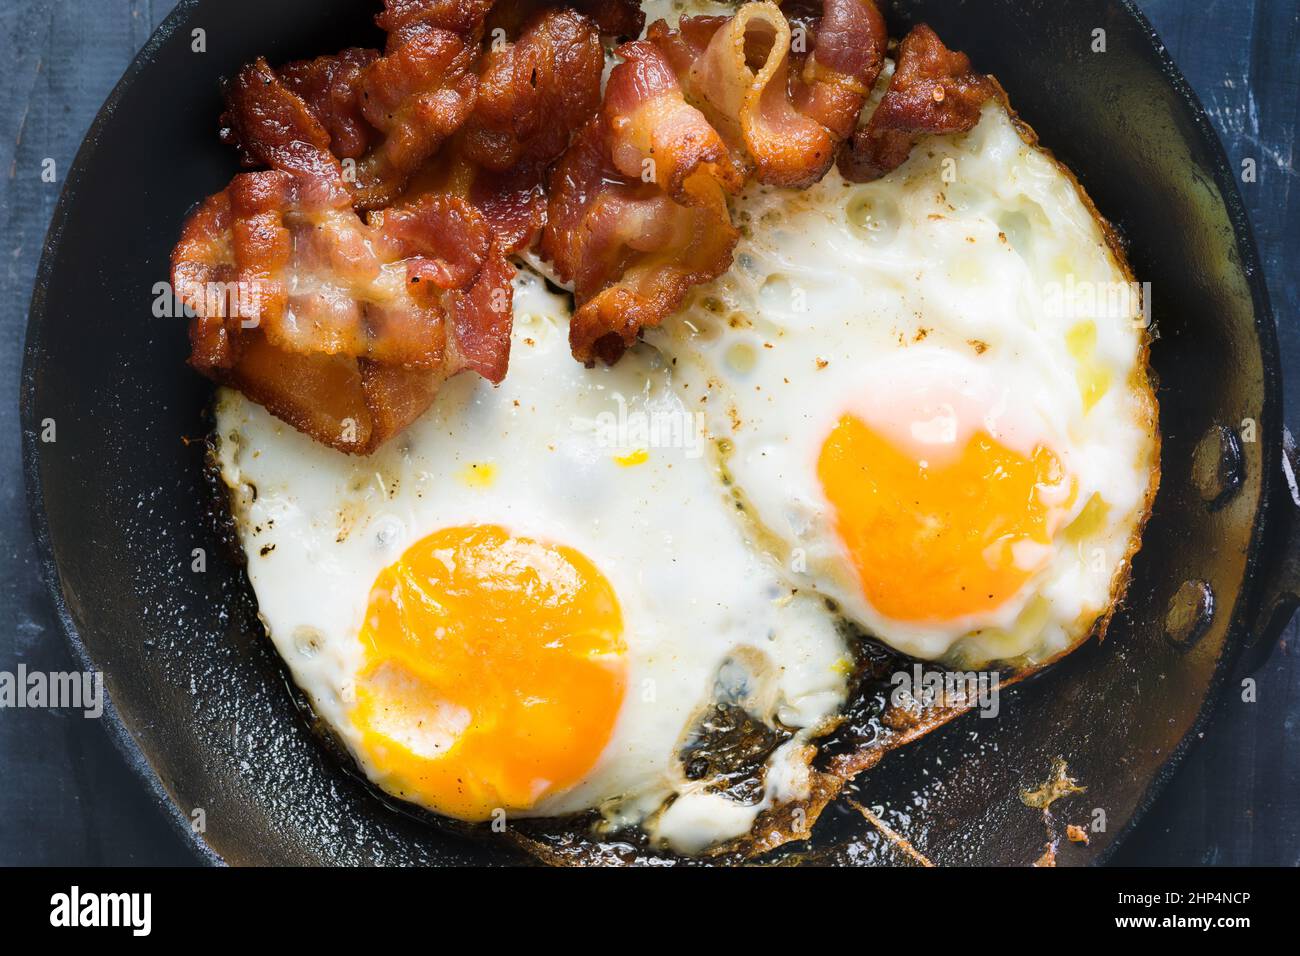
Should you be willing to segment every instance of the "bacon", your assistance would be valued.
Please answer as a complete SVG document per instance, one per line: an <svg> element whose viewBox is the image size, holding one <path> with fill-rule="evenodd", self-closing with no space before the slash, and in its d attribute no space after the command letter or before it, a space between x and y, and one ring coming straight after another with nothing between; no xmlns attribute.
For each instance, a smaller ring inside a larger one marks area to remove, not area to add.
<svg viewBox="0 0 1300 956"><path fill-rule="evenodd" d="M644 28L645 15L638 0L560 0L592 19L596 24L603 35L626 38L636 38Z"/></svg>
<svg viewBox="0 0 1300 956"><path fill-rule="evenodd" d="M663 49L688 90L730 142L747 153L759 181L772 185L803 188L819 180L833 163L838 144L850 135L883 62L887 39L884 22L873 0L825 0L822 16L792 25L773 2L745 3L733 17L685 17L675 33L661 21L651 26L647 38Z"/></svg>
<svg viewBox="0 0 1300 956"><path fill-rule="evenodd" d="M474 33L492 8L496 0L385 0L385 10L376 16L376 23L380 28L400 41L405 39L404 31L419 31L428 27L467 34Z"/></svg>
<svg viewBox="0 0 1300 956"><path fill-rule="evenodd" d="M450 195L428 195L361 219L354 210L339 161L327 149L331 137L310 108L261 60L242 71L236 82L242 137L273 170L238 175L227 189L205 201L188 220L172 258L173 287L193 313L191 365L214 380L235 387L315 439L348 452L370 452L427 408L442 380L466 368L499 383L508 362L512 268L486 219L467 202Z"/></svg>
<svg viewBox="0 0 1300 956"><path fill-rule="evenodd" d="M661 20L650 27L646 40L625 44L616 51L624 61L610 74L600 115L584 129L553 173L542 250L563 280L572 282L578 308L570 324L571 349L578 360L615 362L645 328L658 325L680 305L690 287L717 277L729 265L738 234L729 217L725 197L742 189L748 171L767 184L802 188L821 178L834 161L837 146L851 131L882 64L887 40L883 21L872 0L826 0L821 18L799 30L814 34L809 49L793 44L791 26L774 2L746 3L731 17L685 17L675 32Z"/></svg>
<svg viewBox="0 0 1300 956"><path fill-rule="evenodd" d="M719 133L699 110L688 104L666 54L651 42L639 41L622 45L617 51L624 61L611 75L602 109L611 133L611 162L625 177L651 180L680 202L690 205L698 190L691 187L691 181L701 176L737 193L743 184L743 174Z"/></svg>
<svg viewBox="0 0 1300 956"><path fill-rule="evenodd" d="M330 152L340 158L359 158L365 154L377 138L376 130L366 121L361 108L362 96L360 81L365 71L379 56L378 50L350 48L336 55L289 63L281 67L277 72L284 85L303 100L313 115L330 134Z"/></svg>
<svg viewBox="0 0 1300 956"><path fill-rule="evenodd" d="M821 19L810 18L805 25L813 38L796 82L795 101L800 112L822 123L839 142L853 132L864 104L881 71L888 43L886 24L874 0L824 0Z"/></svg>
<svg viewBox="0 0 1300 956"><path fill-rule="evenodd" d="M501 43L496 35L477 72L473 68L484 15L492 4L478 0L391 0L377 22L389 32L388 54L368 70L364 78L368 120L388 133L379 149L364 160L358 172L357 206L372 209L391 203L408 185L412 176L463 123L464 129L453 151L470 165L461 166L463 194L502 225L502 239L512 252L531 241L544 220L542 188L546 168L568 144L572 131L597 109L604 60L597 27L574 11L543 9L519 23L520 34L514 43ZM422 83L438 90L427 110L416 91ZM413 120L401 112L414 95L417 105ZM450 55L458 42L469 56ZM473 43L461 38L472 33ZM408 80L419 75L415 87Z"/></svg>
<svg viewBox="0 0 1300 956"><path fill-rule="evenodd" d="M362 115L360 80L365 70L379 55L377 51L352 47L336 55L293 62L273 71L263 58L243 68L225 87L226 108L221 117L220 140L237 148L241 164L249 168L272 164L273 141L287 132L309 136L313 144L341 158L358 158L372 146L379 136ZM282 97L282 107L290 111L305 110L305 116L281 112L282 126L267 122L264 100ZM285 89L298 99L283 98Z"/></svg>
<svg viewBox="0 0 1300 956"><path fill-rule="evenodd" d="M511 268L506 258L541 237L541 251L576 294L570 348L581 362L612 361L680 306L689 289L724 272L738 238L726 204L751 175L773 186L804 187L822 177L840 149L845 164L859 154L858 138L887 153L920 129L941 128L950 114L915 101L945 74L965 93L967 63L917 31L904 42L897 74L875 118L842 150L883 61L887 36L874 0L795 0L789 20L772 1L744 3L733 17L685 17L678 32L656 22L644 40L622 44L601 101L602 35L639 32L644 16L633 0L528 0L495 9L491 0L387 0L375 22L388 33L383 53L356 48L274 70L262 59L242 69L228 88L224 138L238 145L244 160L270 169L238 178L193 214L172 259L176 289L194 309L192 364L213 378L241 388L296 426L345 451L369 451L425 408L443 379L465 368L499 382L508 360ZM225 283L248 289L237 310L207 289ZM333 426L344 420L357 427L349 438Z"/></svg>
<svg viewBox="0 0 1300 956"><path fill-rule="evenodd" d="M595 112L600 103L600 84L604 66L604 55L597 29L586 17L569 10L544 11L528 22L517 41L494 46L486 53L479 77L477 102L465 128L464 152L468 159L485 168L501 172L522 163L550 163L567 148L571 133Z"/></svg>
<svg viewBox="0 0 1300 956"><path fill-rule="evenodd" d="M510 253L530 245L546 220L545 171L568 147L573 132L594 113L600 104L604 54L597 28L588 18L569 10L547 10L532 17L516 41L491 48L483 60L476 106L466 125L457 152L469 175L462 175L462 194L485 215Z"/></svg>
<svg viewBox="0 0 1300 956"><path fill-rule="evenodd" d="M310 188L311 194L305 201L320 205L336 204L347 198L347 190L340 177L337 160L330 151L331 137L325 126L301 97L292 92L262 57L241 69L227 89L228 110L225 118L230 128L230 138L256 162L290 174L297 178L302 188Z"/></svg>
<svg viewBox="0 0 1300 956"><path fill-rule="evenodd" d="M583 16L570 11L541 10L526 23L515 41L494 46L483 59L475 108L462 130L408 186L408 197L433 192L459 196L479 210L493 228L507 255L530 246L546 221L545 181L548 168L569 145L573 130L581 126L599 107L604 58L597 28Z"/></svg>
<svg viewBox="0 0 1300 956"><path fill-rule="evenodd" d="M739 189L743 181L720 137L699 111L687 104L665 54L652 43L638 41L618 48L624 61L611 72L601 113L586 124L551 176L547 226L542 236L542 251L564 281L572 281L578 308L570 322L570 346L575 358L589 364L598 359L611 364L636 341L641 329L657 325L677 308L691 287L719 276L729 265L738 233L729 220L725 196Z"/></svg>
<svg viewBox="0 0 1300 956"><path fill-rule="evenodd" d="M347 180L358 209L375 209L395 203L412 176L468 118L474 106L482 19L492 6L492 0L385 0L385 8L375 20L388 35L383 54L354 48L336 56L289 64L276 74L260 60L264 75L276 76L325 133L325 140L312 140L342 159L353 160ZM222 138L239 146L245 165L265 164L280 168L268 154L268 145L254 130L275 138L275 129L254 112L258 97L244 69L229 91ZM302 130L301 120L286 123L286 129Z"/></svg>
<svg viewBox="0 0 1300 956"><path fill-rule="evenodd" d="M452 169L441 191L461 197L475 208L487 221L506 254L514 254L532 245L546 221L545 166L541 164L522 164L503 172L478 167L455 151L451 160Z"/></svg>
<svg viewBox="0 0 1300 956"><path fill-rule="evenodd" d="M486 13L487 0L386 0L386 10L377 17L378 24L389 32L384 55L367 68L361 78L363 116L384 138L358 165L355 180L355 204L362 209L376 209L394 202L418 168L465 122L473 108L478 75L474 69L479 44L441 23L463 28L480 8Z"/></svg>
<svg viewBox="0 0 1300 956"><path fill-rule="evenodd" d="M514 0L497 4L486 19L487 35L494 40L503 35L507 37L518 35L522 26L542 10L567 7L581 13L593 22L602 36L627 39L633 39L640 35L645 23L645 16L639 0Z"/></svg>
<svg viewBox="0 0 1300 956"><path fill-rule="evenodd" d="M968 56L948 49L928 26L922 23L913 29L899 45L895 71L884 97L866 125L860 128L840 152L838 167L846 179L863 183L880 178L902 164L922 135L966 132L978 123L982 104L995 94L995 86L987 76L972 71Z"/></svg>

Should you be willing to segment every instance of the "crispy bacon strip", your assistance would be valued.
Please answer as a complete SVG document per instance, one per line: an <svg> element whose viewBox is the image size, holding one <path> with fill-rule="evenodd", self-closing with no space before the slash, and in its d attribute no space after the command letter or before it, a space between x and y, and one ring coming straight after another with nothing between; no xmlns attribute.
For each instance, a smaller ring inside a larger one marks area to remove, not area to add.
<svg viewBox="0 0 1300 956"><path fill-rule="evenodd" d="M368 66L359 77L362 116L382 137L376 146L360 160L355 175L354 202L358 209L375 209L392 204L401 194L412 176L466 120L473 109L477 83L476 63L483 20L493 0L385 0L385 10L376 16L376 23L388 33L384 54Z"/></svg>
<svg viewBox="0 0 1300 956"><path fill-rule="evenodd" d="M617 52L625 60L610 73L602 111L586 125L557 166L550 180L549 220L542 239L542 250L563 280L573 282L578 308L570 323L570 343L574 356L584 363L616 361L645 327L657 325L678 306L691 286L713 279L727 269L738 234L729 219L725 195L739 189L743 181L721 138L700 112L686 103L674 73L660 48L643 40L622 46Z"/></svg>
<svg viewBox="0 0 1300 956"><path fill-rule="evenodd" d="M242 71L237 81L241 142L257 143L258 157L274 169L238 175L227 189L205 201L188 220L172 258L173 287L193 312L191 365L214 380L237 388L313 438L348 452L369 452L426 409L443 379L468 368L495 382L503 378L508 360L512 269L486 220L468 202L454 196L430 195L361 219L355 211L339 162L328 150L331 137L313 111L261 60Z"/></svg>
<svg viewBox="0 0 1300 956"><path fill-rule="evenodd" d="M820 19L807 15L799 22L812 36L807 57L803 59L792 89L797 110L823 124L838 141L850 135L856 126L862 108L881 71L888 43L886 24L874 0L823 0ZM794 62L799 63L798 53L793 52Z"/></svg>
<svg viewBox="0 0 1300 956"><path fill-rule="evenodd" d="M427 27L467 34L474 33L482 23L496 0L384 0L385 10L376 16L376 24L393 38L400 42L406 39L405 31L421 32Z"/></svg>
<svg viewBox="0 0 1300 956"><path fill-rule="evenodd" d="M716 277L728 266L738 234L728 216L726 197L739 191L749 170L765 183L802 188L821 178L833 162L838 144L850 133L882 64L887 40L884 23L873 0L824 0L821 17L798 23L800 44L781 10L772 2L744 3L733 17L685 17L675 32L661 20L650 27L646 40L625 44L616 51L624 60L610 75L600 116L585 128L551 176L548 225L541 246L562 279L573 282L578 309L570 325L571 349L578 360L613 362L635 342L642 328L657 325L679 305L690 287Z"/></svg>
<svg viewBox="0 0 1300 956"><path fill-rule="evenodd" d="M652 182L684 205L701 205L701 187L711 183L736 193L743 184L743 174L719 133L699 110L687 103L668 59L658 47L645 40L622 45L617 52L624 62L611 74L602 109L610 130L611 161L625 177Z"/></svg>
<svg viewBox="0 0 1300 956"><path fill-rule="evenodd" d="M222 113L220 137L223 143L236 147L242 164L249 167L268 165L267 145L249 136L249 128L257 128L256 109L257 83L266 84L266 73L273 73L285 87L297 96L328 135L328 149L339 158L359 158L379 136L362 115L360 79L366 68L378 58L378 51L352 47L336 55L289 63L273 72L263 59L253 65L244 67L232 82L226 84L226 110Z"/></svg>
<svg viewBox="0 0 1300 956"><path fill-rule="evenodd" d="M330 135L327 145L339 159L357 160L347 177L358 209L378 209L395 203L413 175L465 121L473 109L482 23L494 0L387 0L374 20L388 36L382 53L352 48L336 56L287 65L277 74L282 83L299 97ZM266 143L251 132L265 127L248 113L249 86L238 78L228 92L222 139L237 144L245 165L275 165Z"/></svg>
<svg viewBox="0 0 1300 956"><path fill-rule="evenodd" d="M386 0L384 11L376 16L376 23L389 34L384 53L354 47L335 56L288 64L275 73L287 89L296 94L330 136L326 146L339 158L360 161L348 180L358 209L376 209L396 201L412 175L469 116L474 104L479 32L493 0ZM238 145L244 165L274 165L267 145L250 131L266 128L252 112L256 96L245 68L227 91L228 108L223 117L222 140Z"/></svg>
<svg viewBox="0 0 1300 956"><path fill-rule="evenodd" d="M279 69L278 74L285 86L301 98L330 135L330 150L339 158L361 158L378 138L376 132L363 115L360 81L366 69L379 58L378 50L349 48L336 55L289 63Z"/></svg>
<svg viewBox="0 0 1300 956"><path fill-rule="evenodd" d="M645 15L638 0L554 0L554 2L562 2L584 14L594 21L603 35L631 39L639 35L644 27Z"/></svg>
<svg viewBox="0 0 1300 956"><path fill-rule="evenodd" d="M702 105L712 122L749 157L760 182L801 189L819 180L833 163L838 144L850 135L883 62L887 41L886 26L873 0L825 0L821 17L811 16L792 25L774 2L744 3L733 17L684 17L678 31L670 31L662 20L652 25L646 37L665 51L692 98Z"/></svg>
<svg viewBox="0 0 1300 956"><path fill-rule="evenodd" d="M482 60L475 110L450 145L411 182L407 195L435 192L460 196L478 209L491 224L507 254L531 245L546 220L545 178L548 168L569 145L572 133L594 114L600 103L604 56L597 28L590 20L572 11L543 9L524 24L516 40L491 47Z"/></svg>
<svg viewBox="0 0 1300 956"><path fill-rule="evenodd" d="M516 42L492 46L486 54L480 73L477 102L465 128L464 155L482 167L501 172L522 163L549 163L567 148L571 132L592 115L600 104L600 83L605 60L597 28L587 17L569 10L541 12L527 23Z"/></svg>
<svg viewBox="0 0 1300 956"><path fill-rule="evenodd" d="M319 205L337 204L347 198L347 190L340 177L338 161L330 151L331 137L322 121L301 97L292 92L262 57L241 69L227 89L228 120L232 141L237 141L256 163L289 173L300 180L301 187L313 191L304 200Z"/></svg>
<svg viewBox="0 0 1300 956"><path fill-rule="evenodd" d="M838 165L845 178L862 183L882 177L902 164L922 135L965 132L977 125L982 104L996 93L994 85L987 76L972 71L968 56L948 49L928 26L922 23L913 29L899 45L895 71L885 95L870 119L841 150Z"/></svg>
<svg viewBox="0 0 1300 956"><path fill-rule="evenodd" d="M531 244L546 220L544 185L547 168L566 150L572 135L600 105L604 58L598 29L591 20L570 10L545 10L529 20L516 41L491 48L484 58L475 110L466 125L458 154L473 172L463 193L493 224L509 252Z"/></svg>
<svg viewBox="0 0 1300 956"><path fill-rule="evenodd" d="M283 171L239 174L226 190L206 200L187 222L172 258L172 278L178 296L197 313L191 324L192 366L217 382L235 387L311 437L347 452L370 452L425 410L443 380L463 369L472 369L492 381L501 381L508 361L512 269L481 216L459 198L427 196L415 206L387 210L368 225L359 219L347 200L323 207L304 198L317 192Z"/></svg>
<svg viewBox="0 0 1300 956"><path fill-rule="evenodd" d="M514 254L532 245L546 222L545 168L544 164L522 164L502 172L480 167L465 158L458 141L451 149L446 166L438 175L438 185L432 191L460 197L474 207L487 221L506 254ZM423 193L427 187L419 186L411 191L415 194Z"/></svg>

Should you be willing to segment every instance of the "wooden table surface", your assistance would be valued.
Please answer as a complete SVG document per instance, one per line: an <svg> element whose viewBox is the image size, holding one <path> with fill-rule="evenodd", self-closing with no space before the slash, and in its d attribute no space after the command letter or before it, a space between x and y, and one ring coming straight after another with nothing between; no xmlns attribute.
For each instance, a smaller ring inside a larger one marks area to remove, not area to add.
<svg viewBox="0 0 1300 956"><path fill-rule="evenodd" d="M120 74L176 0L5 0L0 7L0 176L4 177L0 223L0 488L0 671L70 669L72 665L37 573L21 472L16 400L28 301L42 243L61 186L41 182L42 162L52 157L61 179L94 115ZM1297 0L1138 0L1209 111L1233 163L1254 158L1259 180L1242 187L1263 256L1287 365L1287 419L1294 429L1300 422L1300 197L1294 155L1300 107L1300 7ZM1259 701L1248 705L1229 694L1212 726L1118 858L1129 864L1300 864L1300 767L1296 731L1300 702L1297 621L1259 672ZM0 710L0 864L177 864L193 859L123 763L98 723L64 711Z"/></svg>

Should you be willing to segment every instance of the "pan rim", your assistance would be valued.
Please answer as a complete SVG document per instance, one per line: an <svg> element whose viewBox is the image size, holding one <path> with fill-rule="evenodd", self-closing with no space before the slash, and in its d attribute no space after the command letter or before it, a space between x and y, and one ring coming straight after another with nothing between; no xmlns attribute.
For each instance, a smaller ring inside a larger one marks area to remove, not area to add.
<svg viewBox="0 0 1300 956"><path fill-rule="evenodd" d="M1092 862L1103 866L1127 839L1165 789L1214 716L1227 676L1240 660L1264 552L1276 490L1275 476L1280 466L1282 423L1281 369L1276 326L1253 229L1225 149L1201 101L1171 57L1147 16L1130 0L1106 0L1137 26L1146 41L1145 53L1175 93L1188 121L1208 152L1214 180L1232 227L1233 237L1249 287L1263 371L1263 405L1260 422L1262 471L1260 495L1252 526L1243 573L1221 655L1191 727L1164 760L1116 837ZM74 157L45 235L29 308L19 393L23 473L40 574L67 646L84 671L96 668L69 609L54 551L41 483L36 401L41 334L46 319L46 292L56 272L56 254L70 209L77 199L84 168L94 161L101 133L113 117L124 94L162 48L190 18L204 0L180 0L132 60L96 114ZM229 864L191 825L173 794L105 692L102 722L111 741L198 862L212 867Z"/></svg>
<svg viewBox="0 0 1300 956"><path fill-rule="evenodd" d="M1226 632L1225 645L1193 723L1152 778L1125 825L1095 860L1094 865L1106 865L1162 794L1214 717L1229 672L1237 666L1243 651L1250 616L1257 607L1258 574L1264 555L1281 462L1282 420L1282 374L1276 324L1252 224L1228 161L1226 150L1199 97L1179 69L1148 17L1132 0L1114 0L1143 32L1155 63L1187 111L1188 117L1210 153L1213 177L1229 219L1242 268L1250 289L1263 375L1263 404L1259 426L1264 438L1261 449L1261 489L1241 579L1237 589L1234 611Z"/></svg>

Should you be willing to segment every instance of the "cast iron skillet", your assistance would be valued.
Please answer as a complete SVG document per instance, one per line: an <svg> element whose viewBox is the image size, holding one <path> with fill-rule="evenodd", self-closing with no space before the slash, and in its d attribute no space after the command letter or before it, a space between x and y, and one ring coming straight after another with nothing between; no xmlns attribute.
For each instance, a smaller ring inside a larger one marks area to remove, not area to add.
<svg viewBox="0 0 1300 956"><path fill-rule="evenodd" d="M167 279L168 254L188 207L229 180L235 161L215 138L219 79L260 53L277 62L376 41L371 3L343 0L184 0L144 48L99 114L75 162L51 227L32 303L21 400L28 489L49 586L72 647L85 666L103 669L112 703L104 718L123 753L204 860L235 864L334 863L456 864L517 862L523 857L503 840L466 838L387 807L328 754L302 719L270 646L253 623L244 575L225 560L205 518L201 441L210 387L188 369L185 320L153 317L154 285ZM1022 864L1039 857L1045 838L1043 819L1018 799L1019 790L1042 781L1059 755L1088 790L1060 806L1077 823L1103 810L1107 827L1086 846L1064 845L1064 864L1104 860L1153 797L1204 720L1226 673L1244 647L1267 648L1297 603L1297 497L1285 477L1276 333L1253 240L1232 173L1204 112L1142 15L1125 0L897 0L889 10L893 34L922 19L1002 81L1022 115L1073 171L1128 240L1136 275L1152 282L1163 443L1163 482L1125 606L1102 644L1092 642L1043 675L1004 694L999 720L962 718L889 758L859 781L868 802L907 811L904 833L938 863ZM869 863L894 859L855 812L829 810L814 837L829 859ZM1171 601L1179 618L1180 644L1165 633ZM198 548L206 553L206 572L192 570ZM1106 52L1093 52L1097 30L1105 30ZM56 441L41 438L52 421Z"/></svg>

